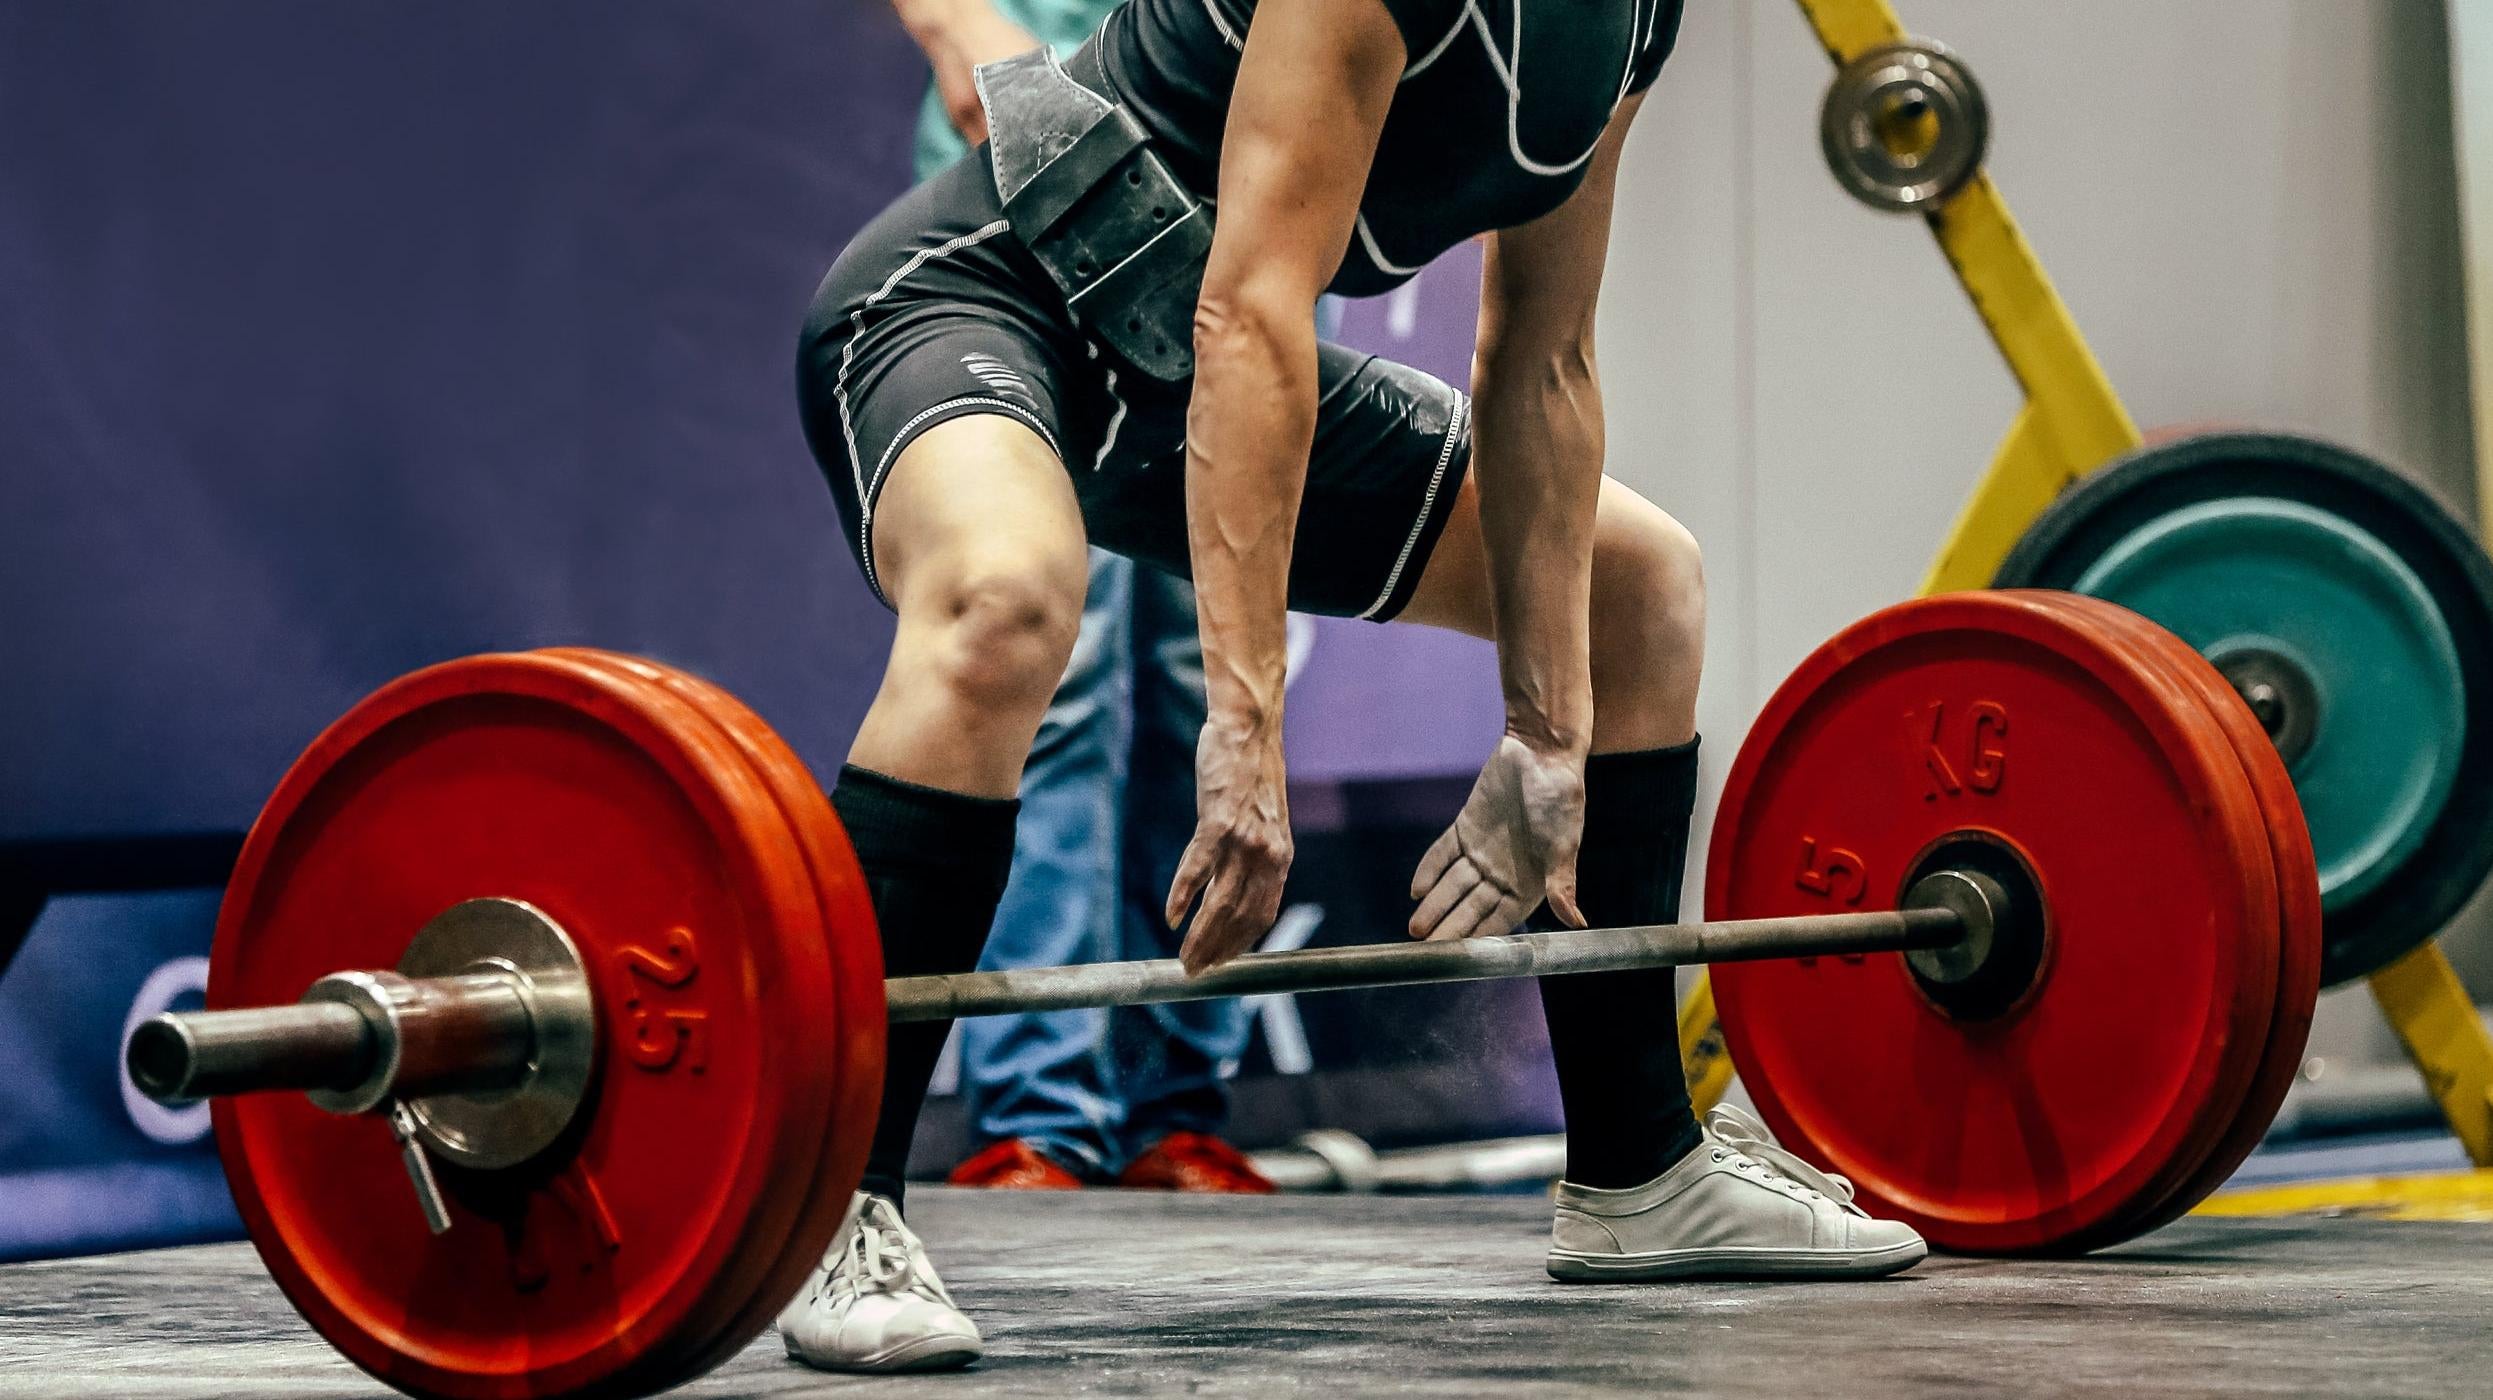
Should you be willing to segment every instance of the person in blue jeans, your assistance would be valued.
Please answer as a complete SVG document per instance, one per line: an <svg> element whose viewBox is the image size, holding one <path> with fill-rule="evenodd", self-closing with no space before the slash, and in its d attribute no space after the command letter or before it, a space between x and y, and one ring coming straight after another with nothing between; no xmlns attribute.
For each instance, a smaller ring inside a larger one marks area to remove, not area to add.
<svg viewBox="0 0 2493 1400"><path fill-rule="evenodd" d="M1094 548L1079 637L1025 767L1012 871L980 966L1006 968L1174 956L1177 944L1159 909L1195 822L1193 760L1206 706L1193 591L1187 582ZM1264 1192L1272 1186L1221 1138L1229 1107L1225 1076L1245 1046L1248 1017L1237 1000L977 1018L960 1023L961 1079L981 1146L951 1174L955 1184L1058 1189L1103 1182L1178 1190ZM894 0L899 16L926 55L932 72L913 151L921 180L952 164L986 133L971 75L976 66L1045 45L1067 53L1092 34L1117 0Z"/></svg>

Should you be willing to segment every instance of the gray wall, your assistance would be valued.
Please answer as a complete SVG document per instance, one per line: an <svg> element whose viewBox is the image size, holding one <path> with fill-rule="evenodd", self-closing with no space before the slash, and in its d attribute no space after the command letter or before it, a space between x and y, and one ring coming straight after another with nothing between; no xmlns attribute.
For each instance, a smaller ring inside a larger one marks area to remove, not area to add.
<svg viewBox="0 0 2493 1400"><path fill-rule="evenodd" d="M2414 473L2464 513L2473 501L2444 11L2438 0L2099 0L2080 6L2021 0L1900 0L1908 28L1952 45L1972 63L1993 105L1992 174L2140 424L2234 421L2299 428L2350 442ZM1816 112L1832 69L1790 0L1720 0L1690 5L1682 44L1631 141L1601 327L1612 471L1675 511L1707 545L1712 611L1703 720L1716 782L1765 694L1808 650L1852 618L1909 594L2020 402L2015 387L1921 222L1874 214L1836 189L1816 149ZM2313 1047L2322 1054L2395 1055L2363 991L2329 997ZM2481 897L2445 942L2493 1000L2493 902Z"/></svg>

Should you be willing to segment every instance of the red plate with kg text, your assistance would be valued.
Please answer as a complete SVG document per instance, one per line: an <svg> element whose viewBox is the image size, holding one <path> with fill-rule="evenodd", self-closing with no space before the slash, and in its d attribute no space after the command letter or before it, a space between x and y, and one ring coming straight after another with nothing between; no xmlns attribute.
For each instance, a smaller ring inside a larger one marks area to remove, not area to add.
<svg viewBox="0 0 2493 1400"><path fill-rule="evenodd" d="M2015 976L1970 1003L1952 1001L1896 954L1719 966L1713 984L1733 1059L1775 1133L1804 1156L1854 1180L1868 1209L1908 1221L1939 1247L1966 1252L2049 1252L2144 1219L2171 1184L2209 1154L2232 1118L2223 1090L2246 1082L2274 1007L2278 895L2260 802L2220 724L2136 642L2023 594L1971 593L1916 600L1862 620L1812 654L1769 700L1735 761L1716 820L1706 881L1709 918L1748 918L1894 908L1911 880L1935 865L1969 866L2033 890L2034 922Z"/></svg>

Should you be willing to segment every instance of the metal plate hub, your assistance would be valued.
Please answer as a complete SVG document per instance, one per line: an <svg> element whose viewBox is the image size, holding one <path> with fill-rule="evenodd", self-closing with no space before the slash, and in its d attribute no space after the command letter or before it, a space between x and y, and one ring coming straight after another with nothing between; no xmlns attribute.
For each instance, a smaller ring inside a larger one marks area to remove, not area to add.
<svg viewBox="0 0 2493 1400"><path fill-rule="evenodd" d="M2249 708L2289 768L2309 751L2319 719L2320 695L2308 668L2268 646L2247 645L2209 658Z"/></svg>
<svg viewBox="0 0 2493 1400"><path fill-rule="evenodd" d="M1914 40L1867 51L1839 70L1826 95L1821 114L1821 147L1838 184L1867 205L1888 212L1919 212L1943 202L1974 178L1987 148L1988 112L1982 91L1961 59L1933 41Z"/></svg>
<svg viewBox="0 0 2493 1400"><path fill-rule="evenodd" d="M2048 927L2041 893L2030 868L2014 848L1989 833L1971 829L1941 838L1915 864L1899 908L1947 908L1957 913L1967 929L1964 941L1945 948L1912 951L1904 955L1924 996L1950 1017L1962 1021L1989 1019L2013 1009L2033 990L2046 960Z"/></svg>
<svg viewBox="0 0 2493 1400"><path fill-rule="evenodd" d="M456 904L418 931L397 969L413 979L493 973L507 979L528 1011L534 1048L520 1081L508 1088L484 1092L435 1095L409 1101L420 1139L447 1162L488 1169L515 1166L545 1150L560 1138L585 1101L596 1066L596 1013L584 965L575 944L553 920L532 905L514 899L479 898Z"/></svg>

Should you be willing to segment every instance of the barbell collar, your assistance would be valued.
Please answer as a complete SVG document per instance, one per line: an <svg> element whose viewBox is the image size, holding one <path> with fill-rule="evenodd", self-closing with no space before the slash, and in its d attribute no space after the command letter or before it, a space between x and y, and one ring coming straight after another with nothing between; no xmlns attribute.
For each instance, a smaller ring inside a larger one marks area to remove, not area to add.
<svg viewBox="0 0 2493 1400"><path fill-rule="evenodd" d="M1174 958L891 979L886 985L889 1020L895 1024L971 1016L1164 1003L1240 996L1617 971L1654 967L1942 948L1965 941L1966 918L1950 907L1893 911L1513 934L1455 941L1365 945L1245 955L1202 974L1190 974Z"/></svg>
<svg viewBox="0 0 2493 1400"><path fill-rule="evenodd" d="M306 1002L330 1001L354 1007L374 1030L376 1058L361 1082L311 1091L314 1104L335 1113L373 1111L394 1099L419 1099L431 1095L490 1092L515 1086L526 1074L535 1051L536 1035L522 980L511 972L496 970L417 979L394 972L343 972L321 978L306 992Z"/></svg>

